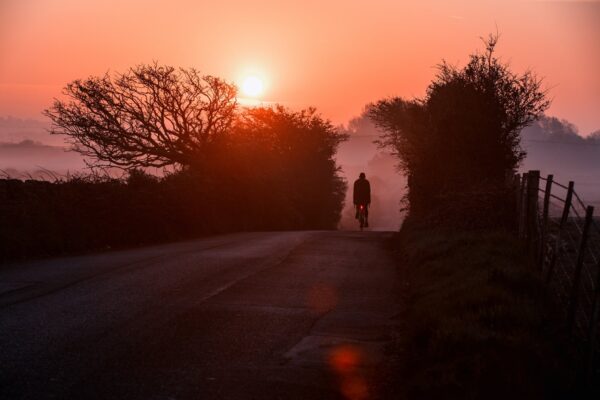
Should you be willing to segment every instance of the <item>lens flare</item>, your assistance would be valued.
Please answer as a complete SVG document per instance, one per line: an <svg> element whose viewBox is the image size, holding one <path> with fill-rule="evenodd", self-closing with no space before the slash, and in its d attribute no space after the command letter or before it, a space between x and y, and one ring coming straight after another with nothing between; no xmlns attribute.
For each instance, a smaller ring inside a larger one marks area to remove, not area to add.
<svg viewBox="0 0 600 400"><path fill-rule="evenodd" d="M336 373L339 384L339 389L344 398L348 400L366 400L370 397L368 384L361 369L364 363L364 355L361 349L357 346L349 344L345 344L337 347L330 352L328 361L331 369Z"/></svg>

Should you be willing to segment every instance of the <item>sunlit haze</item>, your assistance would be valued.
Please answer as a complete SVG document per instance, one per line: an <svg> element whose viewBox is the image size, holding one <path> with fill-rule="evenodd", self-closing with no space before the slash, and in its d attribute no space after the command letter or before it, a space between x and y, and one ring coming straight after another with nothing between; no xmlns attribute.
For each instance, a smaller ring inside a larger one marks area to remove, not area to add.
<svg viewBox="0 0 600 400"><path fill-rule="evenodd" d="M123 71L134 65L151 62L194 68L245 87L244 78L257 75L265 87L260 100L282 103L294 108L313 106L335 123L344 123L361 112L366 103L391 95L422 96L435 71L435 65L443 59L462 65L472 51L481 47L480 36L497 30L502 34L498 52L518 72L530 68L544 78L554 102L548 113L572 121L584 135L600 128L600 43L600 2L495 1L479 0L410 2L386 0L370 1L326 1L285 2L268 0L246 1L166 1L158 0L106 1L50 0L41 1L3 0L0 4L0 116L42 119L41 112L69 81L111 71Z"/></svg>

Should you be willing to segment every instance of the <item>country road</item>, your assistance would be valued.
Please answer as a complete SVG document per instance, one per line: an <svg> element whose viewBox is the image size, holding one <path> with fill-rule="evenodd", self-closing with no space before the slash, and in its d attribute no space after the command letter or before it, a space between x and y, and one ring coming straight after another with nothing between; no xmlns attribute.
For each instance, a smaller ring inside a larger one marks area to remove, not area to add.
<svg viewBox="0 0 600 400"><path fill-rule="evenodd" d="M385 399L384 390L389 379L390 343L398 321L399 293L395 265L384 245L389 232L309 232L241 233L138 249L32 262L0 268L0 399Z"/></svg>

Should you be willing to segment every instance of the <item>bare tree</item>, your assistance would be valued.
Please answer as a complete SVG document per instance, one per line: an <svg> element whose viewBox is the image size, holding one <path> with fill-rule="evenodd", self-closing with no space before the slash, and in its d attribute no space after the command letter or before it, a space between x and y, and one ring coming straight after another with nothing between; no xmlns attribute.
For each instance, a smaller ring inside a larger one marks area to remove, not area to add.
<svg viewBox="0 0 600 400"><path fill-rule="evenodd" d="M115 166L124 168L145 167L162 167L174 165L187 166L197 162L217 143L227 135L236 114L236 87L216 77L201 75L196 69L178 69L168 66L155 65L140 65L123 74L117 74L112 77L107 73L102 77L91 77L85 80L76 80L68 84L63 92L67 100L55 100L53 106L43 112L54 121L50 133L66 135L74 150L95 160L95 166Z"/></svg>

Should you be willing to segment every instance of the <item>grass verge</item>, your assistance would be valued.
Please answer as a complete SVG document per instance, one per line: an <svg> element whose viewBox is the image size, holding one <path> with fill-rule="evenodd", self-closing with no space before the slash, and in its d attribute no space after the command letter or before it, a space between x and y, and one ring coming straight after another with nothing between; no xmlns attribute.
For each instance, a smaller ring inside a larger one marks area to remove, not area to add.
<svg viewBox="0 0 600 400"><path fill-rule="evenodd" d="M471 231L424 227L407 221L397 237L395 245L399 254L407 290L406 308L400 346L403 354L402 389L410 399L508 399L574 398L578 396L572 390L575 378L560 329L560 322L554 306L536 272L519 243L511 233L503 231Z"/></svg>

